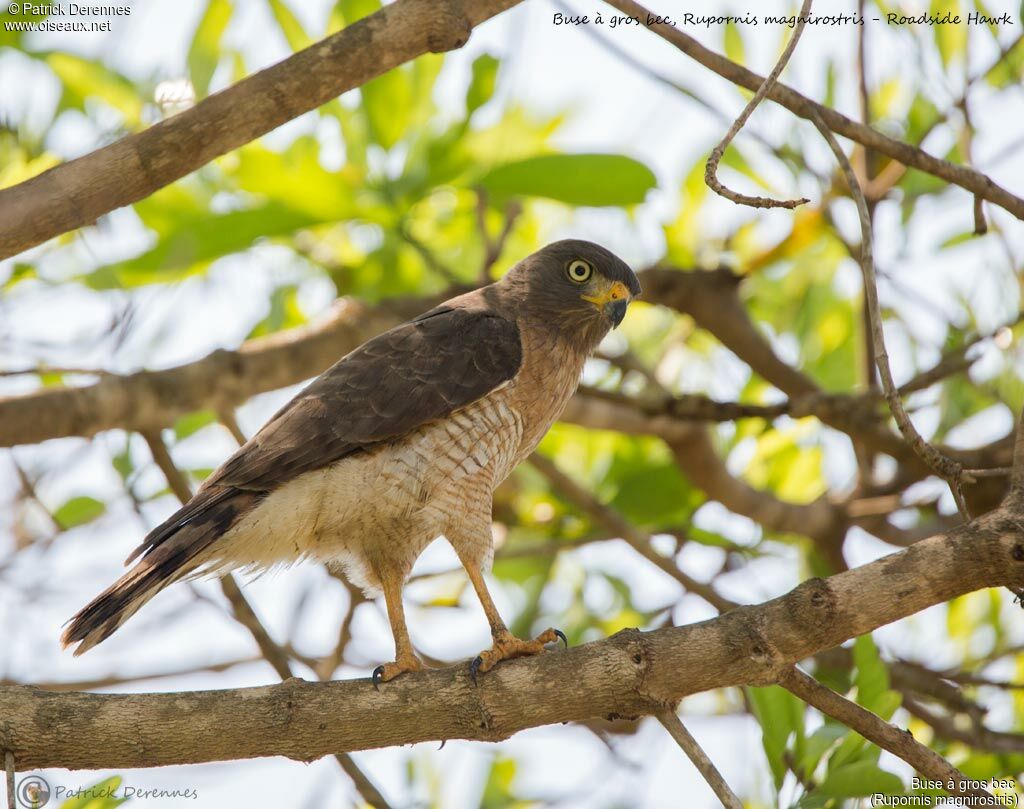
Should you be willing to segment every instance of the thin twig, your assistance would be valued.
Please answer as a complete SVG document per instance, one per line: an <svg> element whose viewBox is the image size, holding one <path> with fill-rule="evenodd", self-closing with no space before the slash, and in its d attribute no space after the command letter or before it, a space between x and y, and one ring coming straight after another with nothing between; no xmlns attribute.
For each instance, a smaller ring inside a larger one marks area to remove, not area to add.
<svg viewBox="0 0 1024 809"><path fill-rule="evenodd" d="M904 695L903 706L911 715L930 726L938 737L951 741L963 743L976 750L1004 754L1018 754L1024 752L1024 735L1017 733L996 731L978 723L972 728L964 728L952 717L941 714L929 709L921 702L909 695Z"/></svg>
<svg viewBox="0 0 1024 809"><path fill-rule="evenodd" d="M6 791L7 797L7 802L9 809L16 809L15 761L13 752L5 750Z"/></svg>
<svg viewBox="0 0 1024 809"><path fill-rule="evenodd" d="M505 208L505 220L501 231L497 239L491 239L486 226L486 216L488 205L487 193L482 189L478 189L476 209L477 225L485 250L485 254L478 276L478 283L482 286L492 283L490 274L491 270L501 255L517 219L523 210L521 204L515 201L510 201Z"/></svg>
<svg viewBox="0 0 1024 809"><path fill-rule="evenodd" d="M221 423L231 434L234 439L240 446L245 444L247 439L240 427L238 420L233 410L229 409L224 409L218 412L218 419Z"/></svg>
<svg viewBox="0 0 1024 809"><path fill-rule="evenodd" d="M709 584L695 580L680 569L674 560L661 555L651 546L651 537L635 527L617 511L599 500L562 471L548 458L536 452L529 457L529 464L543 475L561 495L578 508L587 513L597 522L607 528L612 534L620 537L642 556L678 582L688 591L700 597L722 613L740 606L721 595Z"/></svg>
<svg viewBox="0 0 1024 809"><path fill-rule="evenodd" d="M725 807L729 809L743 809L743 803L731 789L713 763L674 711L665 711L657 714L657 718L688 757Z"/></svg>
<svg viewBox="0 0 1024 809"><path fill-rule="evenodd" d="M770 91L789 60L801 36L811 4L812 0L804 0L797 23L792 36L774 68L737 118L721 141L713 150L706 164L705 181L710 188L720 195L736 203L758 208L780 208L793 209L810 201L805 198L789 200L776 200L765 197L743 195L724 186L717 177L717 170L725 151L735 136L742 128L752 113Z"/></svg>
<svg viewBox="0 0 1024 809"><path fill-rule="evenodd" d="M859 261L863 276L865 300L869 312L876 362L886 400L901 433L909 445L925 464L949 484L958 508L965 520L971 519L962 490L964 478L962 465L940 452L923 438L910 420L894 381L886 348L873 259L873 234L867 202L850 163L835 137L816 113L812 112L810 118L825 139L839 164L858 209L862 235Z"/></svg>
<svg viewBox="0 0 1024 809"><path fill-rule="evenodd" d="M230 606L234 619L249 631L264 658L283 681L294 677L287 651L273 640L244 595L234 576L229 574L220 578L221 589ZM175 464L159 432L148 431L142 433L154 460L164 474L171 489L182 504L187 503L192 497L191 489L184 475ZM349 754L342 753L335 756L343 770L349 775L360 795L372 806L382 809L389 809L389 805L379 791L359 768ZM232 413L226 425L239 442L244 444L245 438Z"/></svg>
<svg viewBox="0 0 1024 809"><path fill-rule="evenodd" d="M203 673L220 673L234 668L264 660L261 656L253 655L206 665L188 666L134 675L118 676L112 675L75 681L35 681L31 683L32 687L45 691L63 692L72 691L91 691L147 681L188 676ZM24 685L21 681L3 677L0 681L0 686Z"/></svg>
<svg viewBox="0 0 1024 809"><path fill-rule="evenodd" d="M1017 424L1016 436L1014 443L1010 492L1010 497L1017 503L1024 499L1024 410L1023 408Z"/></svg>
<svg viewBox="0 0 1024 809"><path fill-rule="evenodd" d="M940 159L918 147L887 137L876 129L853 120L833 109L817 103L781 82L777 82L767 96L801 118L810 119L812 113L818 113L836 133L854 140L907 166L925 172L964 189L1002 207L1019 219L1024 219L1024 199L1011 193L987 176L968 167ZM759 90L764 81L761 76L707 48L675 26L655 20L645 27L703 66L732 83L752 91ZM657 17L648 8L634 0L604 0L611 6L630 16L653 19Z"/></svg>
<svg viewBox="0 0 1024 809"><path fill-rule="evenodd" d="M900 730L877 715L823 685L794 666L783 669L778 681L780 685L810 705L854 730L865 738L903 760L927 778L954 785L949 793L961 797L992 798L987 791L971 788L965 775L942 757L919 742L908 731Z"/></svg>
<svg viewBox="0 0 1024 809"><path fill-rule="evenodd" d="M461 281L456 273L437 257L431 249L412 234L407 226L403 225L399 230L401 237L418 252L429 269L439 275L450 285L460 285Z"/></svg>

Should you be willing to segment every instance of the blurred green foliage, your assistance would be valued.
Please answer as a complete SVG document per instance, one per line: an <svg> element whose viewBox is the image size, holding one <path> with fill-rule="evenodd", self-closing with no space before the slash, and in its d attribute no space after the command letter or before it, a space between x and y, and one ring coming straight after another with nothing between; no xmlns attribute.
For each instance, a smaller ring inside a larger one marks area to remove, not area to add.
<svg viewBox="0 0 1024 809"><path fill-rule="evenodd" d="M209 276L219 259L273 246L286 251L294 273L275 288L247 335L261 337L308 322L300 292L310 278L371 304L390 297L436 295L454 284L475 283L491 240L506 225L511 202L520 209L492 275L540 245L581 206L631 210L656 190L656 176L635 154L566 152L556 145L565 116L542 115L501 98L503 59L483 53L471 65L458 115L443 114L434 92L445 58L427 54L320 108L315 132L300 133L284 149L253 142L132 206L148 242L133 255L101 258L73 273L48 271L46 258L74 248L74 236L62 237L32 260L13 263L0 294L67 283L95 295L126 295ZM762 149L735 143L722 161L730 180L772 190L780 175L795 186L816 184L821 202L796 210L782 230L768 231L752 216L725 232L713 222L714 199L703 178L709 143L696 151L678 187L657 189L671 197L673 212L662 224L664 262L685 271L727 263L744 277L742 292L749 314L777 348L826 392L858 392L866 383L861 295L847 283L856 249L835 229L829 205L846 192L834 175L808 163L804 131L794 126ZM696 517L709 498L680 471L663 441L558 424L539 448L562 470L645 532L677 537L672 557L688 543L720 553L724 572L771 557L799 558L804 571L829 567L820 550L803 537L710 528ZM822 720L782 688L768 687L730 694L725 707L745 704L761 727L764 752L776 792L798 807L838 807L875 792L903 794L909 787L860 736L829 719ZM144 128L165 114L153 99L156 84L122 75L102 60L31 49L31 40L0 25L0 46L15 49L50 71L62 90L46 132L15 120L0 132L0 187L13 185L58 163L46 136L67 115L83 115L110 139ZM602 568L569 575L568 600L552 616L543 598L559 564L553 554L511 556L498 559L494 574L516 592L513 630L524 634L543 617L563 627L574 643L673 619L672 605L654 607L624 577ZM808 503L826 494L824 426L812 419L751 420L715 430L716 445L742 480L787 502ZM641 363L670 394L712 389L725 352L685 316L641 305L633 307L615 352ZM509 528L503 548L513 551L546 543L576 543L601 535L602 527L559 494L535 469L522 468L497 498L496 515ZM917 145L943 127L950 132L942 157L963 163L967 124L926 79L910 71L880 77L868 98L873 125ZM935 410L938 440L987 408L1024 406L1024 383L1010 356L993 361L982 378L950 377L921 402ZM230 0L207 0L186 58L188 78L199 100L216 88L218 75L245 75L244 57L223 43L238 6ZM1002 628L998 595L980 592L954 600L947 609L948 632L966 667L992 659L1011 648ZM901 707L884 658L869 635L852 644L853 668L831 684L887 720ZM898 205L903 228L915 228L951 191L941 180L876 159L874 176L894 176L886 198ZM965 27L938 26L904 35L907 49L937 65L960 89L969 46ZM265 1L287 47L295 51L379 8L377 0L336 2L324 31L307 31L287 0ZM972 777L989 778L1024 770L1024 757L969 749L934 737L930 742ZM480 803L484 808L526 805L515 793L516 760L498 756L489 768ZM994 93L1010 91L1024 79L1024 48L1013 47L973 80ZM78 492L51 511L62 532L105 518L107 503ZM594 386L635 394L638 379L610 358L595 362ZM122 482L141 500L161 497L166 488L139 495L140 467L127 442L110 459ZM960 301L948 321L944 350L959 347L979 326L968 302ZM173 427L174 442L193 441L218 421L214 411L184 415ZM761 405L773 400L771 386L751 375L737 381L738 400ZM734 61L746 59L748 31L731 24L722 29L723 50ZM889 310L887 322L916 358L920 345L901 312ZM967 226L933 243L935 255L955 251L973 236ZM846 78L832 61L821 66L828 104ZM1024 691L1012 695L1012 726L1024 731ZM932 12L967 9L963 0L933 0ZM607 597L598 606L585 595L596 580ZM450 607L458 598L442 593L424 607ZM932 517L934 507L907 508L913 521ZM93 809L118 804L68 801L64 808ZM409 778L429 782L429 775L412 767ZM931 734L919 720L910 720L914 733ZM209 470L189 470L198 480Z"/></svg>

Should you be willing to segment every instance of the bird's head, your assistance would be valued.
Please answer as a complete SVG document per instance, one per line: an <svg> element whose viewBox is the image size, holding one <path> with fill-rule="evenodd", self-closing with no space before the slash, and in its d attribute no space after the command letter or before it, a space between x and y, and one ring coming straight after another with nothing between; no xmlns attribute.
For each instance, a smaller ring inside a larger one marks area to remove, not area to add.
<svg viewBox="0 0 1024 809"><path fill-rule="evenodd" d="M570 239L555 242L532 254L515 266L500 283L514 290L520 302L520 313L535 323L572 337L588 351L592 351L611 328L617 327L625 315L629 302L640 294L641 288L637 277L628 265L608 250L592 242Z"/></svg>

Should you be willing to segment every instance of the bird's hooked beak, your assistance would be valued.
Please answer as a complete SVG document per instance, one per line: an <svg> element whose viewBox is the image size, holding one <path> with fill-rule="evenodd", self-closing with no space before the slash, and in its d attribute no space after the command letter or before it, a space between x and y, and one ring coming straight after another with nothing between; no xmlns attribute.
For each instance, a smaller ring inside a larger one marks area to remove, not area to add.
<svg viewBox="0 0 1024 809"><path fill-rule="evenodd" d="M582 295L581 297L601 309L604 314L612 324L612 328L616 328L624 318L629 303L631 299L631 295L627 287L620 280L605 284L605 288L594 295Z"/></svg>

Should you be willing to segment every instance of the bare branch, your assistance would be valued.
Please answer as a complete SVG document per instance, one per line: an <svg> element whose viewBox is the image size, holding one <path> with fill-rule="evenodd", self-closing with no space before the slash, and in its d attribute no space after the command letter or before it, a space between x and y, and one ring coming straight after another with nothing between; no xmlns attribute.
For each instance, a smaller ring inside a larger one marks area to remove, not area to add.
<svg viewBox="0 0 1024 809"><path fill-rule="evenodd" d="M10 751L5 751L4 755L6 779L6 788L7 802L9 809L16 809L15 759L14 754Z"/></svg>
<svg viewBox="0 0 1024 809"><path fill-rule="evenodd" d="M651 543L651 537L638 530L616 510L603 503L563 472L549 459L539 453L532 453L528 462L550 481L553 487L574 505L590 515L594 520L625 541L638 553L681 584L686 590L699 596L721 612L736 608L737 604L718 594L711 585L695 580L679 568L673 560L665 557L655 551Z"/></svg>
<svg viewBox="0 0 1024 809"><path fill-rule="evenodd" d="M659 721L689 758L726 809L743 809L743 803L731 789L705 752L674 711L665 711L656 715Z"/></svg>
<svg viewBox="0 0 1024 809"><path fill-rule="evenodd" d="M222 591L230 605L232 614L236 621L248 630L260 650L262 657L271 665L282 680L290 680L293 675L287 651L273 640L242 591L233 575L229 574L219 578ZM190 486L179 468L175 465L168 449L158 432L148 431L143 434L154 460L163 472L171 488L181 503L187 503L192 497ZM389 809L389 805L379 791L346 752L334 754L340 765L352 780L357 790L367 802L378 809ZM233 413L229 413L229 421L233 422L232 433L244 443L244 437L234 418Z"/></svg>
<svg viewBox="0 0 1024 809"><path fill-rule="evenodd" d="M957 796L979 798L991 797L989 792L971 787L965 775L939 755L914 739L910 732L898 729L877 715L828 688L794 666L783 670L778 681L781 686L825 714L841 722L872 742L908 763L919 773L929 779L954 784L955 788L949 793Z"/></svg>
<svg viewBox="0 0 1024 809"><path fill-rule="evenodd" d="M757 208L781 208L792 209L810 201L805 198L780 201L765 197L743 195L733 191L722 184L717 177L718 167L726 149L757 107L772 88L788 62L802 34L811 5L812 0L804 0L795 29L786 47L771 72L758 89L719 143L712 151L707 162L705 172L705 182L713 190L720 195L736 203Z"/></svg>
<svg viewBox="0 0 1024 809"><path fill-rule="evenodd" d="M1024 498L1024 410L1023 408L1021 414L1018 420L1016 436L1014 441L1011 486L1011 494L1016 498Z"/></svg>
<svg viewBox="0 0 1024 809"><path fill-rule="evenodd" d="M173 667L152 672L121 676L111 675L75 681L36 681L30 684L35 688L47 691L91 691L147 681L178 677L201 673L217 673L264 660L261 656L249 656L215 663ZM25 685L22 681L6 678L0 680L0 685Z"/></svg>
<svg viewBox="0 0 1024 809"><path fill-rule="evenodd" d="M518 218L522 212L522 205L516 201L511 201L506 204L504 221L501 231L496 239L492 239L487 231L486 217L488 205L486 192L482 189L478 189L476 211L478 230L485 248L485 254L478 275L478 284L483 285L491 283L491 270L501 255Z"/></svg>
<svg viewBox="0 0 1024 809"><path fill-rule="evenodd" d="M891 138L828 107L818 104L784 84L778 82L768 94L768 98L782 105L798 116L810 120L817 114L832 131L886 155L904 165L930 174L979 196L1003 208L1019 219L1024 219L1024 199L1011 193L984 174L970 168L937 158L923 150ZM696 40L675 27L660 22L647 27L694 60L726 79L753 92L762 85L764 78L703 46ZM654 17L645 6L631 0L605 0L610 5L630 16Z"/></svg>
<svg viewBox="0 0 1024 809"><path fill-rule="evenodd" d="M145 130L52 169L0 193L0 259L11 257L54 236L92 223L107 212L142 199L218 157L424 53L449 51L463 46L476 25L516 4L519 0L475 0L472 4L455 0L398 0L335 34Z"/></svg>
<svg viewBox="0 0 1024 809"><path fill-rule="evenodd" d="M376 691L369 679L309 683L293 678L279 685L223 691L156 694L48 693L26 687L0 686L0 749L12 750L22 767L119 768L280 755L307 761L337 752L452 738L498 741L524 728L609 715L634 716L660 713L690 693L742 684L763 685L777 682L783 669L824 649L980 587L1024 584L1024 536L1019 515L1000 510L859 568L807 582L782 597L693 625L642 632L627 630L605 640L561 651L503 663L474 686L466 666L405 675ZM78 717L78 733L69 734L48 719L56 713ZM102 735L104 746L89 741Z"/></svg>
<svg viewBox="0 0 1024 809"><path fill-rule="evenodd" d="M814 115L811 119L828 144L841 168L857 207L862 235L859 260L863 276L865 300L870 319L876 362L886 400L901 433L914 451L933 471L948 482L959 509L965 519L970 519L962 488L962 464L944 455L922 437L913 424L904 407L893 377L886 347L873 260L873 237L870 213L859 183L849 161L832 132L818 116Z"/></svg>
<svg viewBox="0 0 1024 809"><path fill-rule="evenodd" d="M903 706L908 712L931 727L939 737L962 743L979 750L1005 754L1024 753L1024 734L994 731L987 727L977 724L970 728L963 728L951 717L942 715L928 708L921 702L908 695L904 695Z"/></svg>

